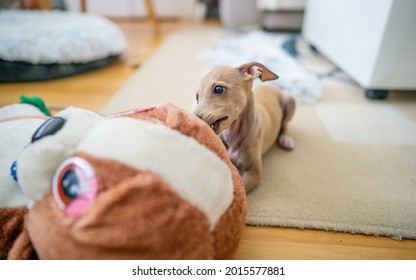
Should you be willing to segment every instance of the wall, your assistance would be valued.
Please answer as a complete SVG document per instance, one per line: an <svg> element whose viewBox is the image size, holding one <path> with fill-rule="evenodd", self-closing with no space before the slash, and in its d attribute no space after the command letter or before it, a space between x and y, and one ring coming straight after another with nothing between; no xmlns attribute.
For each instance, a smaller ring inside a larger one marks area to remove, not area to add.
<svg viewBox="0 0 416 280"><path fill-rule="evenodd" d="M130 18L145 17L146 15L145 0L87 0L87 11L89 12L111 17ZM192 18L194 15L194 7L197 0L153 0L155 11L160 18ZM69 10L76 11L80 11L80 0L64 0Z"/></svg>

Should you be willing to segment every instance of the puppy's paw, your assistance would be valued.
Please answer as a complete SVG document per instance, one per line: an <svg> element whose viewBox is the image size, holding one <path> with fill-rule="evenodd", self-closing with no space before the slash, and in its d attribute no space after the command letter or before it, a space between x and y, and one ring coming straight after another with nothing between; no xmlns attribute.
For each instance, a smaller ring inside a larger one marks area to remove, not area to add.
<svg viewBox="0 0 416 280"><path fill-rule="evenodd" d="M278 145L284 149L289 150L290 150L294 149L295 145L293 138L285 134L281 134L278 138Z"/></svg>

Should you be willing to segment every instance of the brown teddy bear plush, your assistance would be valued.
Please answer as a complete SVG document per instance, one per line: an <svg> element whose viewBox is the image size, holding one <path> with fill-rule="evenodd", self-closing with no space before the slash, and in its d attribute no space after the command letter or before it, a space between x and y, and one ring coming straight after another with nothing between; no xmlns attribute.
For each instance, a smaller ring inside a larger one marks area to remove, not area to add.
<svg viewBox="0 0 416 280"><path fill-rule="evenodd" d="M240 176L228 157L224 146L208 125L197 118L170 104L161 107L130 111L106 118L81 109L69 108L46 121L34 134L29 145L24 148L17 160L17 176L19 185L30 201L28 207L7 207L0 209L0 253L10 259L231 259L238 246L245 223L246 197Z"/></svg>

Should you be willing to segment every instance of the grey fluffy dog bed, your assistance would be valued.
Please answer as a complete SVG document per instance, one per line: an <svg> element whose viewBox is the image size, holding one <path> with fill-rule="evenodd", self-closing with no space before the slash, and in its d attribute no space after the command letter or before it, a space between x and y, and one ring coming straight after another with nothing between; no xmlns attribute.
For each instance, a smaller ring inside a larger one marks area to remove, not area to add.
<svg viewBox="0 0 416 280"><path fill-rule="evenodd" d="M124 35L116 25L106 18L96 15L57 11L36 11L14 10L2 10L0 14L0 82L13 82L47 80L71 75L106 65L116 60L124 51L126 47L126 41Z"/></svg>

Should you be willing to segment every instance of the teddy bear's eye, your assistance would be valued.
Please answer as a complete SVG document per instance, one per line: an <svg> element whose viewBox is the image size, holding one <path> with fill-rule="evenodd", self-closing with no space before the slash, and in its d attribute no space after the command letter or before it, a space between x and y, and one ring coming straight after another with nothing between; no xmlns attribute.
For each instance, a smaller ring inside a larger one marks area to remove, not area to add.
<svg viewBox="0 0 416 280"><path fill-rule="evenodd" d="M52 117L43 123L35 132L32 137L31 143L32 141L32 143L48 135L53 135L63 127L66 121L66 120L60 117Z"/></svg>
<svg viewBox="0 0 416 280"><path fill-rule="evenodd" d="M85 159L78 157L71 157L66 160L58 167L53 180L53 193L58 206L68 215L76 217L82 214L87 210L94 200L96 196L98 187L95 173L92 167Z"/></svg>
<svg viewBox="0 0 416 280"><path fill-rule="evenodd" d="M79 174L77 174L77 170L75 168L71 168L66 171L63 175L61 182L61 187L64 194L68 199L75 199L80 195L82 191L82 186L81 188L79 177L78 179Z"/></svg>

